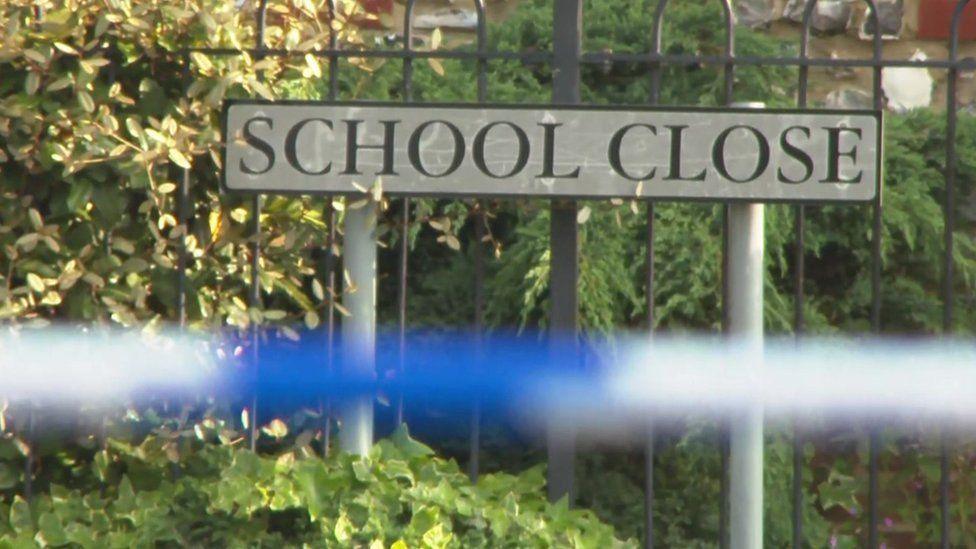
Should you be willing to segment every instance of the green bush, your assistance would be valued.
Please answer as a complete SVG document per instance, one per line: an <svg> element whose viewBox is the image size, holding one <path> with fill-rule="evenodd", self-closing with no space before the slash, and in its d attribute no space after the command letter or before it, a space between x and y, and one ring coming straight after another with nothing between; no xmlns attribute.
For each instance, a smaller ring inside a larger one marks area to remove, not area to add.
<svg viewBox="0 0 976 549"><path fill-rule="evenodd" d="M233 441L226 444L199 440L213 438L220 424L210 421L185 432L160 431L135 444L111 438L94 455L61 455L45 461L45 466L63 468L62 484L50 483L28 503L19 494L0 502L0 547L62 546L101 547L188 546L257 547L309 546L390 548L425 547L624 547L636 544L615 538L612 528L598 521L590 511L568 509L565 500L553 505L545 501L544 468L537 466L516 476L503 473L484 475L473 486L454 462L436 458L430 448L410 438L404 428L377 444L364 459L340 453L324 461L312 454L307 439L274 456L254 454ZM5 467L19 454L11 437L0 441Z"/></svg>

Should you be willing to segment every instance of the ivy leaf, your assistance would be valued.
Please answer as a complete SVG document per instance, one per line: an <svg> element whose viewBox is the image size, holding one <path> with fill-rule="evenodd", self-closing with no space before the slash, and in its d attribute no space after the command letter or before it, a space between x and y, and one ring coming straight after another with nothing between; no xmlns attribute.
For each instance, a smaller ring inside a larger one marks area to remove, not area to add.
<svg viewBox="0 0 976 549"><path fill-rule="evenodd" d="M0 490L6 490L15 487L19 480L19 476L12 468L9 464L0 462Z"/></svg>
<svg viewBox="0 0 976 549"><path fill-rule="evenodd" d="M58 546L66 544L68 540L63 526L60 519L52 512L42 513L38 521L38 532L36 538L39 543L43 546Z"/></svg>
<svg viewBox="0 0 976 549"><path fill-rule="evenodd" d="M11 528L16 532L20 532L29 531L33 529L30 506L21 496L16 495L11 505L9 515L9 523Z"/></svg>
<svg viewBox="0 0 976 549"><path fill-rule="evenodd" d="M407 425L402 423L390 437L391 442L408 458L418 458L432 455L434 453L432 449L410 437Z"/></svg>
<svg viewBox="0 0 976 549"><path fill-rule="evenodd" d="M343 512L336 521L336 523L333 532L336 539L339 543L348 544L352 538L352 534L354 530L353 526L347 515Z"/></svg>

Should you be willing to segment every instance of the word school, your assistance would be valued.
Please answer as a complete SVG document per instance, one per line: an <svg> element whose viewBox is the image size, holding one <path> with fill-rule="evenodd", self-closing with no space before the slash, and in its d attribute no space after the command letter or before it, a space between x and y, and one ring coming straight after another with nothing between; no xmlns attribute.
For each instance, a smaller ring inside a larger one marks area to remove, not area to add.
<svg viewBox="0 0 976 549"><path fill-rule="evenodd" d="M224 187L232 191L316 193L354 193L381 177L386 193L437 196L508 196L817 202L870 201L880 192L881 114L871 111L613 109L545 106L465 106L233 101L224 108Z"/></svg>

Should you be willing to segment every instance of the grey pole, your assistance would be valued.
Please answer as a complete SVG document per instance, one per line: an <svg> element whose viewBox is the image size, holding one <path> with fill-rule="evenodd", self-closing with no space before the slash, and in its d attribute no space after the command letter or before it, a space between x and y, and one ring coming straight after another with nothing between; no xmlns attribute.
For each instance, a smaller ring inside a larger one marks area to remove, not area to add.
<svg viewBox="0 0 976 549"><path fill-rule="evenodd" d="M377 210L375 201L367 200L362 206L347 209L345 214L343 247L344 265L348 275L345 279L344 303L350 314L343 321L341 344L343 374L371 379L375 374L376 300L376 259L377 255L376 224ZM340 414L342 424L338 435L340 450L357 455L366 455L373 444L373 415L372 400L368 395L350 399L342 404Z"/></svg>
<svg viewBox="0 0 976 549"><path fill-rule="evenodd" d="M729 333L735 344L747 347L755 358L751 364L743 365L743 376L756 376L762 368L763 323L764 243L764 204L736 203L731 205L729 212L728 249L728 289ZM763 411L760 405L747 404L732 418L730 429L730 544L732 549L762 549L763 542ZM762 109L765 103L733 103L733 107Z"/></svg>

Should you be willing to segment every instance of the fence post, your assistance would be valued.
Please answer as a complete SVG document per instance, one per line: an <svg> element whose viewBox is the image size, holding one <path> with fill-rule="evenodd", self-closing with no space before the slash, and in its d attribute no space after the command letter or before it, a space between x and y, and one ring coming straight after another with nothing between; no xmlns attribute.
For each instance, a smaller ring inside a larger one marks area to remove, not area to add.
<svg viewBox="0 0 976 549"><path fill-rule="evenodd" d="M361 206L347 209L345 215L343 257L348 276L344 278L345 282L344 301L350 315L344 318L341 341L343 375L365 380L375 375L376 299L376 260L377 256L376 221L376 204L367 199ZM373 444L373 417L372 398L368 395L352 395L342 404L340 416L342 423L339 433L339 444L342 451L358 455L366 455Z"/></svg>
<svg viewBox="0 0 976 549"><path fill-rule="evenodd" d="M752 363L743 365L743 376L754 377L762 368L763 321L764 243L764 205L756 203L732 203L729 208L728 229L728 295L729 332L736 345L741 345L749 354ZM763 410L759 404L748 403L735 414L730 425L729 487L730 499L730 544L732 549L761 549L763 544ZM762 109L765 103L732 103L733 107Z"/></svg>
<svg viewBox="0 0 976 549"><path fill-rule="evenodd" d="M551 339L559 349L558 355L571 361L575 356L575 348L578 325L578 243L577 206L575 201L558 201L551 205L550 264L550 313ZM558 104L574 104L580 101L579 85L582 20L582 0L555 0L553 7L553 80L552 101ZM572 502L575 454L575 433L571 426L561 423L551 426L547 438L548 470L548 496L553 502L567 495Z"/></svg>

